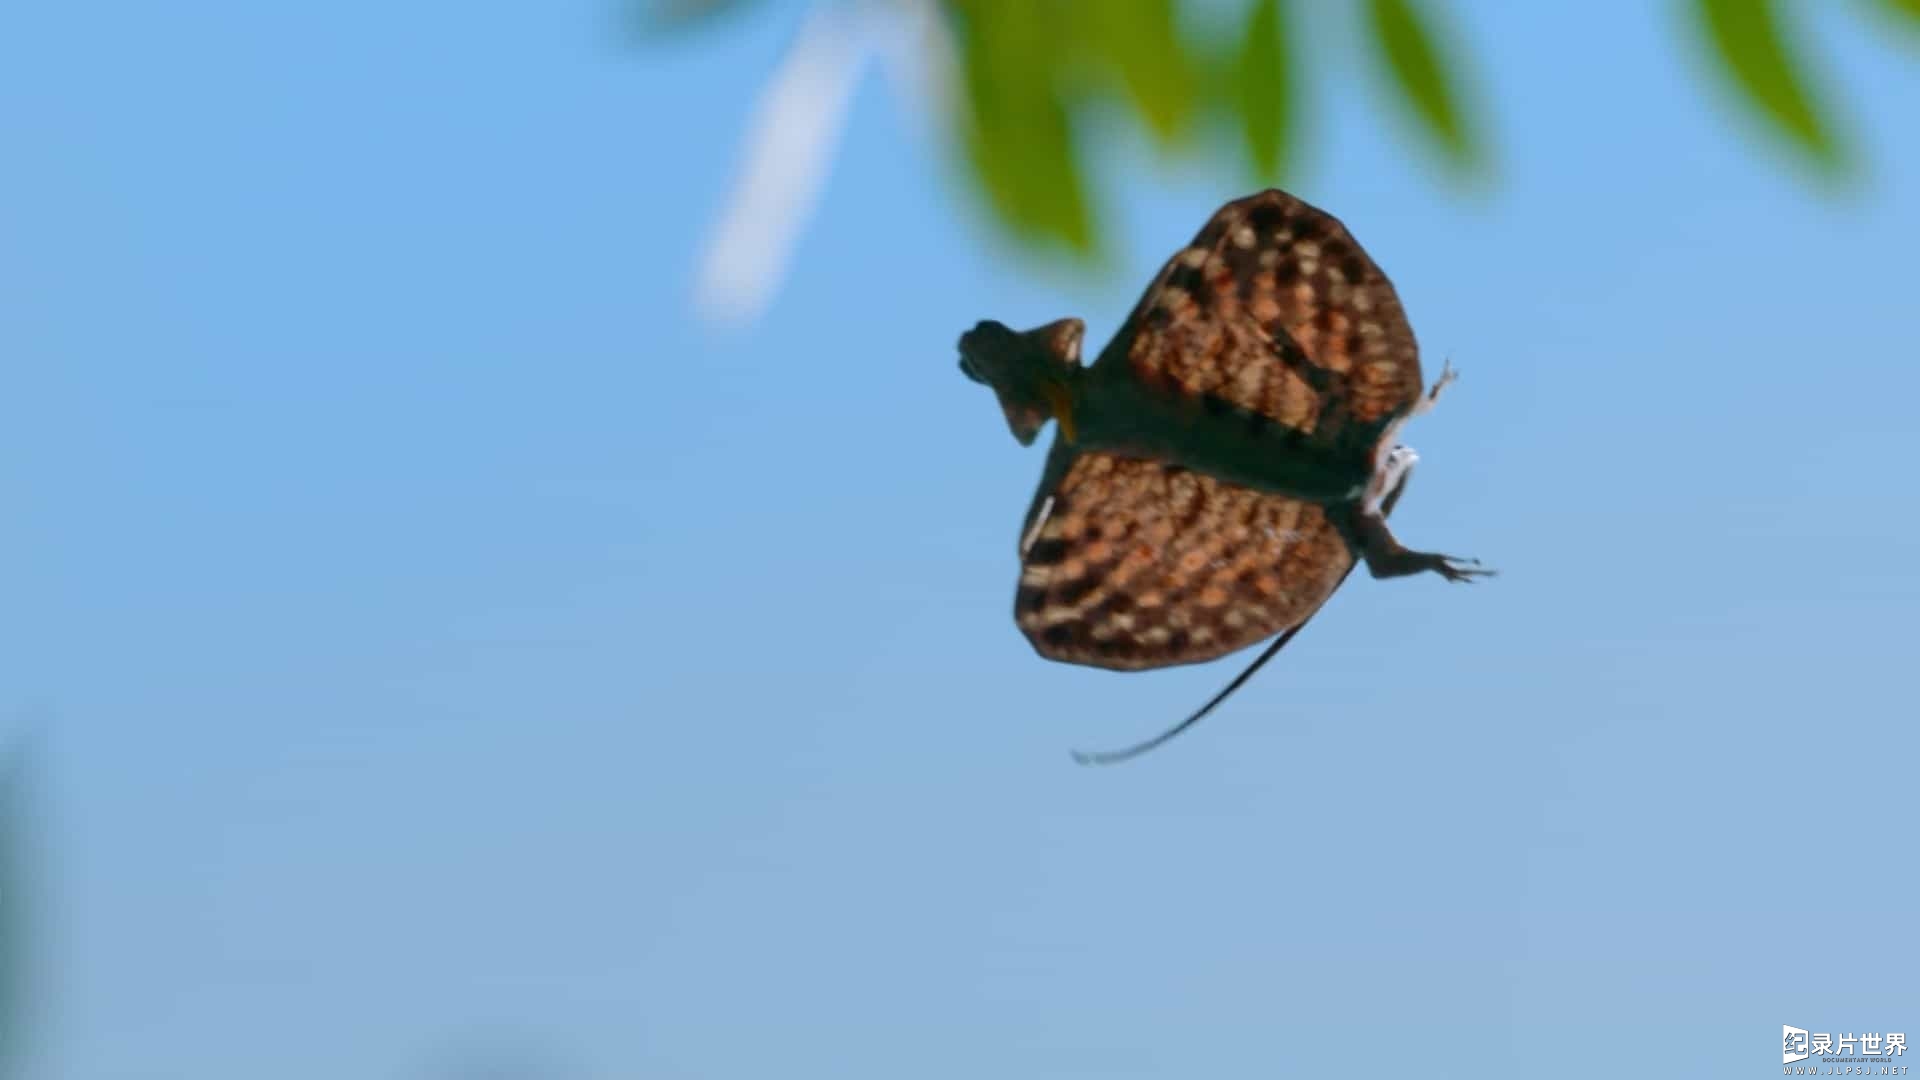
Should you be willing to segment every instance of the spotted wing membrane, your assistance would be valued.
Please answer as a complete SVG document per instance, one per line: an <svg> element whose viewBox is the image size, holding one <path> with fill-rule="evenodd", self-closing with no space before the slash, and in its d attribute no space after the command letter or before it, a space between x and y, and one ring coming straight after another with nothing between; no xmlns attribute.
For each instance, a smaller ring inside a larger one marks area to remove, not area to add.
<svg viewBox="0 0 1920 1080"><path fill-rule="evenodd" d="M1417 345L1393 286L1339 220L1283 192L1270 190L1227 204L1165 265L1098 362L1127 364L1132 376L1162 392L1218 398L1255 415L1307 432L1335 424L1370 430L1412 407L1424 388Z"/></svg>
<svg viewBox="0 0 1920 1080"><path fill-rule="evenodd" d="M1076 456L1028 538L1016 604L1016 621L1040 653L1054 659L1108 668L1139 669L1205 661L1230 653L1305 620L1323 603L1353 562L1344 540L1314 504L1263 495L1178 467L1095 452Z"/></svg>
<svg viewBox="0 0 1920 1080"><path fill-rule="evenodd" d="M1354 565L1354 555L1338 524L1317 504L1257 492L1173 465L1098 452L1077 454L1057 442L1024 533L1015 621L1039 653L1055 660L1131 671L1207 661L1302 625L1323 605ZM1222 401L1237 408L1207 411L1211 422L1277 423L1359 449L1417 401L1423 387L1416 346L1393 287L1336 219L1282 192L1269 191L1228 204L1163 269L1097 363L1121 365L1154 391Z"/></svg>

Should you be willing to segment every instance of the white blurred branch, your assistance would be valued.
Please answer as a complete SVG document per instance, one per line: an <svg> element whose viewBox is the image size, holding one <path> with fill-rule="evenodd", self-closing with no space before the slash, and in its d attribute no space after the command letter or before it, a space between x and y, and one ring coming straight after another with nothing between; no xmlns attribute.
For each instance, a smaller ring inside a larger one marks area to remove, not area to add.
<svg viewBox="0 0 1920 1080"><path fill-rule="evenodd" d="M760 316L782 278L801 229L815 207L836 150L853 93L870 52L870 35L863 11L830 0L814 9L759 99L745 136L741 166L703 257L697 276L695 302L702 314L719 322L745 323Z"/></svg>
<svg viewBox="0 0 1920 1080"><path fill-rule="evenodd" d="M739 170L699 263L694 298L697 310L710 321L738 325L750 323L763 313L784 278L801 232L814 211L832 165L855 90L869 60L878 52L886 61L892 81L932 115L943 115L948 65L944 35L934 0L825 0L812 11L756 103L743 140Z"/></svg>

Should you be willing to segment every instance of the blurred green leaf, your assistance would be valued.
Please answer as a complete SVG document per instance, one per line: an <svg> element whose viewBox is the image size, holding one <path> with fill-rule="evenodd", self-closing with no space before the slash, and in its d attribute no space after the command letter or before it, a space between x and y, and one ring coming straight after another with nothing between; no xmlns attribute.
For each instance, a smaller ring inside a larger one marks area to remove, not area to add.
<svg viewBox="0 0 1920 1080"><path fill-rule="evenodd" d="M1694 11L1718 61L1750 106L1816 164L1833 171L1843 166L1843 155L1782 32L1779 16L1774 0L1695 0Z"/></svg>
<svg viewBox="0 0 1920 1080"><path fill-rule="evenodd" d="M1067 105L1062 90L1065 35L1054 6L1019 0L967 0L951 4L958 42L966 114L962 129L971 163L995 210L1013 227L1017 238L1057 243L1080 255L1094 253L1094 233Z"/></svg>
<svg viewBox="0 0 1920 1080"><path fill-rule="evenodd" d="M1163 146L1175 143L1190 130L1198 97L1198 72L1178 33L1176 0L1082 0L1072 6L1075 30L1119 80L1134 107Z"/></svg>
<svg viewBox="0 0 1920 1080"><path fill-rule="evenodd" d="M1296 106L1291 42L1282 26L1281 0L1253 0L1234 67L1234 105L1253 171L1261 182L1277 182L1287 162L1295 133Z"/></svg>
<svg viewBox="0 0 1920 1080"><path fill-rule="evenodd" d="M1093 194L1076 139L1081 124L1115 100L1154 136L1162 159L1171 158L1194 129L1231 118L1253 172L1265 183L1281 182L1299 152L1311 89L1306 61L1323 45L1299 36L1309 5L1280 0L1234 0L1245 14L1228 39L1209 39L1196 51L1179 29L1220 26L1212 17L1228 0L933 0L951 30L958 71L949 71L944 48L929 48L927 57L939 76L956 75L948 120L965 153L971 181L1012 238L1028 247L1061 249L1084 257L1099 254ZM1363 0L1369 44L1392 90L1392 108L1406 110L1418 139L1434 142L1449 165L1468 172L1483 166L1489 148L1463 59L1433 19L1449 7L1434 0ZM1805 81L1779 23L1780 0L1692 0L1674 9L1688 13L1743 99L1812 161L1831 167L1843 164L1842 146ZM764 0L621 0L656 30L691 26L737 11L767 12ZM1856 0L1894 25L1920 35L1920 0Z"/></svg>
<svg viewBox="0 0 1920 1080"><path fill-rule="evenodd" d="M1480 155L1460 110L1458 79L1412 0L1368 0L1368 15L1374 43L1410 111L1422 122L1457 166L1475 165Z"/></svg>

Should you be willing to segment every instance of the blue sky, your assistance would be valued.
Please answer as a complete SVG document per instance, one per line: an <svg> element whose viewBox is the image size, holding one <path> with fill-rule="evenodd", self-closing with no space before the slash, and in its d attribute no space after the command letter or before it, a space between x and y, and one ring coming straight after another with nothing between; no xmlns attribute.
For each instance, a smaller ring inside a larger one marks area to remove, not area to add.
<svg viewBox="0 0 1920 1080"><path fill-rule="evenodd" d="M1834 5L1809 24L1871 168L1848 197L1821 200L1703 92L1664 8L1468 3L1456 28L1477 57L1499 182L1481 193L1451 187L1389 126L1354 50L1317 56L1311 154L1290 187L1343 217L1395 280L1428 356L1464 371L1443 406L1407 432L1424 461L1394 522L1410 544L1485 557L1504 576L1474 589L1357 577L1229 708L1162 754L1114 771L1074 768L1068 747L1122 745L1179 717L1243 662L1128 676L1041 662L1011 624L1015 533L1041 464L953 364L957 332L984 316L1023 326L1078 313L1104 342L1154 268L1245 182L1222 165L1157 166L1126 136L1098 146L1118 252L1114 272L1089 279L1014 258L885 80L863 82L831 182L773 307L750 329L721 332L692 317L690 278L755 94L803 12L791 4L657 51L623 47L612 3L259 5L192 0L173 5L17 5L0 17L0 723L43 730L41 1073L50 1077L473 1077L476 1060L525 1061L513 1077L1265 1076L1360 1070L1467 1076L1670 1067L1733 1077L1771 1072L1778 1027L1919 1032L1912 609L1920 598L1920 513L1906 491L1920 385L1912 327L1914 237L1920 237L1920 46Z"/></svg>

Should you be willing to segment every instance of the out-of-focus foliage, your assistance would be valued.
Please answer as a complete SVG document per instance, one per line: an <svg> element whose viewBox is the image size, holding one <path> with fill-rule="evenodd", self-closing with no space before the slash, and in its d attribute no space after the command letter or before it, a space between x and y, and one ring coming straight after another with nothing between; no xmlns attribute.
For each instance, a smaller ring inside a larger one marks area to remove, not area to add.
<svg viewBox="0 0 1920 1080"><path fill-rule="evenodd" d="M1423 16L1411 0L1367 0L1370 34L1399 92L1399 96L1452 160L1461 165L1472 164L1478 155L1460 108L1457 78Z"/></svg>
<svg viewBox="0 0 1920 1080"><path fill-rule="evenodd" d="M962 148L968 173L999 221L1021 242L1085 256L1097 253L1099 192L1084 163L1091 116L1117 116L1138 125L1161 154L1218 153L1209 133L1238 132L1243 170L1253 182L1281 182L1294 159L1304 99L1300 58L1333 51L1334 41L1315 40L1333 18L1351 18L1366 45L1371 69L1425 146L1453 174L1486 173L1493 150L1482 135L1493 127L1469 89L1479 84L1468 46L1455 47L1449 0L1111 0L811 0L857 10L876 22L916 15L939 32L923 35L921 65L953 85L931 99ZM1702 59L1714 92L1730 88L1736 102L1792 156L1827 178L1845 177L1854 166L1813 58L1794 24L1817 6L1815 0L1669 0L1685 18L1690 53ZM707 22L717 13L765 10L764 0L628 0L640 4L641 22L659 31ZM1920 32L1920 0L1859 0L1850 10L1887 16L1878 20ZM1339 64L1315 64L1315 71L1337 72Z"/></svg>
<svg viewBox="0 0 1920 1080"><path fill-rule="evenodd" d="M1293 44L1283 25L1282 0L1255 0L1249 7L1247 21L1231 72L1234 110L1238 115L1247 156L1256 176L1263 182L1277 182L1284 171L1295 132L1296 95Z"/></svg>
<svg viewBox="0 0 1920 1080"><path fill-rule="evenodd" d="M1844 156L1799 58L1795 56L1776 0L1699 0L1693 5L1698 22L1723 69L1753 108L1761 112L1774 128L1796 144L1806 158L1826 170L1835 171L1843 167Z"/></svg>
<svg viewBox="0 0 1920 1080"><path fill-rule="evenodd" d="M1130 0L1126 3L1112 3L1107 0L1079 0L1062 6L1069 24L1060 36L1062 41L1083 43L1084 55L1121 89L1140 118L1163 146L1177 146L1189 131L1199 102L1199 81L1196 62L1187 50L1179 47L1180 31L1176 0ZM973 5L955 5L960 11ZM1034 7L1030 0L1020 7Z"/></svg>
<svg viewBox="0 0 1920 1080"><path fill-rule="evenodd" d="M1070 70L1063 47L1076 30L1068 6L1027 0L970 0L953 6L963 93L959 96L965 114L959 125L974 172L999 214L1022 235L1047 237L1082 253L1092 250L1093 230L1073 129Z"/></svg>
<svg viewBox="0 0 1920 1080"><path fill-rule="evenodd" d="M1215 147L1197 136L1208 129L1239 132L1245 173L1254 182L1279 182L1291 161L1299 125L1298 0L1249 0L1242 16L1224 26L1202 30L1190 16L1196 0L821 0L881 11L922 4L938 6L957 82L945 126L958 134L971 176L998 217L1019 240L1087 256L1097 251L1096 203L1081 153L1088 120L1096 111L1132 118L1169 155L1210 152ZM1459 98L1459 60L1447 52L1424 0L1369 0L1368 23L1384 76L1452 164L1470 168L1481 160ZM710 23L715 15L763 7L760 0L641 0L641 24L659 33Z"/></svg>

